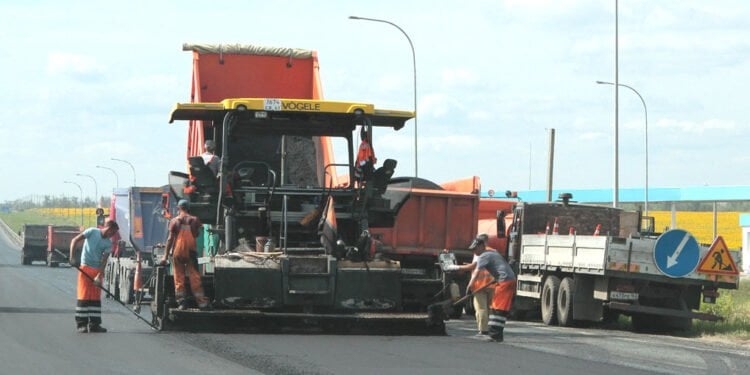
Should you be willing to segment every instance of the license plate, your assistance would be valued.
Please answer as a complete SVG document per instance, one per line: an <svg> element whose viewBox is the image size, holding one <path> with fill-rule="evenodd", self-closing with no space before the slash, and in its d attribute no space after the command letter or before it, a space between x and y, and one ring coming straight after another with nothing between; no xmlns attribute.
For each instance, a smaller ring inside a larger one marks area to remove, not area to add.
<svg viewBox="0 0 750 375"><path fill-rule="evenodd" d="M406 268L402 268L401 271L402 274L407 275L425 275L426 273L427 272L423 269L416 269Z"/></svg>
<svg viewBox="0 0 750 375"><path fill-rule="evenodd" d="M611 291L610 294L610 300L638 300L639 296L639 294L634 292L629 292Z"/></svg>

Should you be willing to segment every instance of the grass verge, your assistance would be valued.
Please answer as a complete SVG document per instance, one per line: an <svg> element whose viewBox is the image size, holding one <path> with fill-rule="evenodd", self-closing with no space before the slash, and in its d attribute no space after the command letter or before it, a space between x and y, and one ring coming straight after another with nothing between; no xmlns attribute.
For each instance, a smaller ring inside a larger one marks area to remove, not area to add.
<svg viewBox="0 0 750 375"><path fill-rule="evenodd" d="M80 225L80 219L63 216L58 216L46 215L34 210L27 210L23 211L20 211L8 213L0 213L0 217L15 233L19 233L24 224L41 224L64 225Z"/></svg>
<svg viewBox="0 0 750 375"><path fill-rule="evenodd" d="M744 343L750 345L750 279L744 278L740 283L740 287L735 290L720 290L721 294L717 300L716 304L702 304L701 311L715 314L724 317L723 321L717 322L695 321L693 327L696 334L705 337L711 337L724 338L739 341Z"/></svg>

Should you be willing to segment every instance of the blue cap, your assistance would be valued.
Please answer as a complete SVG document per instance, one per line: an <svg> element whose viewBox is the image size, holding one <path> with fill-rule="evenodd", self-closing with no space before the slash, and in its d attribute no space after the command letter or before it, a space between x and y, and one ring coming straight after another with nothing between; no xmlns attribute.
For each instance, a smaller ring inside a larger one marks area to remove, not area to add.
<svg viewBox="0 0 750 375"><path fill-rule="evenodd" d="M189 207L189 203L186 199L182 199L178 201L177 206L183 208L187 208Z"/></svg>

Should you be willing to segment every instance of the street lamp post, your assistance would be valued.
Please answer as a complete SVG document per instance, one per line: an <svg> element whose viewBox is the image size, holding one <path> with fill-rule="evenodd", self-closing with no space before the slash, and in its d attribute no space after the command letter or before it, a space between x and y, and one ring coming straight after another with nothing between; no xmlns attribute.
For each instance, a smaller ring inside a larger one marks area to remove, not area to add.
<svg viewBox="0 0 750 375"><path fill-rule="evenodd" d="M64 183L68 184L72 184L77 186L79 190L80 194L80 201L79 203L81 215L81 226L83 226L83 219L84 221L83 214L83 191L80 185L77 183L69 181L64 181Z"/></svg>
<svg viewBox="0 0 750 375"><path fill-rule="evenodd" d="M129 165L133 173L133 186L137 186L136 183L136 174L134 166L129 162L127 160L115 158L111 158L111 160L117 161L125 163Z"/></svg>
<svg viewBox="0 0 750 375"><path fill-rule="evenodd" d="M618 85L629 89L635 93L639 98L643 104L645 120L645 137L644 135L645 143L645 181L644 212L645 212L644 216L648 216L648 164L648 122L647 107L645 101L639 92L632 87L625 84L619 83ZM611 82L600 81L596 81L597 84L602 84L615 85Z"/></svg>
<svg viewBox="0 0 750 375"><path fill-rule="evenodd" d="M115 170L111 168L98 165L97 164L96 168L105 169L110 171L115 175L116 179L116 186L114 187L119 187L119 177Z"/></svg>
<svg viewBox="0 0 750 375"><path fill-rule="evenodd" d="M418 177L418 142L417 111L417 85L416 62L416 56L414 46L408 34L400 27L394 23L386 20L362 17L354 16L349 16L349 19L357 20L361 20L384 23L388 24L398 29L407 39L411 48L413 64L413 88L414 96L413 100L414 110L414 147L415 177Z"/></svg>
<svg viewBox="0 0 750 375"><path fill-rule="evenodd" d="M96 207L99 207L98 187L98 185L96 180L93 176L84 174L77 173L76 176L88 177L89 178L94 182L95 190L95 203Z"/></svg>

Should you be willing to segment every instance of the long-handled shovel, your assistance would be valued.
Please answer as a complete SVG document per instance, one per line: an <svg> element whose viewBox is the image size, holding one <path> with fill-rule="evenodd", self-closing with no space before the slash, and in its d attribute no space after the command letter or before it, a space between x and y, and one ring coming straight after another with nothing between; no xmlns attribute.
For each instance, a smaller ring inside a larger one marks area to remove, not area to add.
<svg viewBox="0 0 750 375"><path fill-rule="evenodd" d="M96 283L92 277L87 274L79 267L77 265L71 264L67 256L63 253L57 249L53 250L69 262L69 264L94 283L97 287L103 291L110 297L124 307L133 314L139 319L149 325L153 330L159 331L159 329L150 322L131 309L125 304L114 296L110 291L98 283Z"/></svg>
<svg viewBox="0 0 750 375"><path fill-rule="evenodd" d="M449 299L444 301L432 304L427 307L428 317L428 322L437 323L446 320L446 317L450 316L451 311L454 307L462 304L473 295L491 286L493 286L498 283L495 281L486 284L473 292L469 293L457 300L455 302Z"/></svg>

